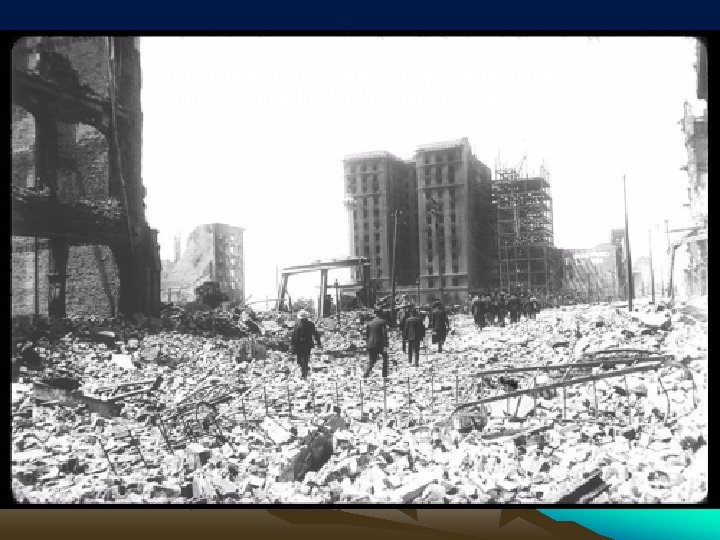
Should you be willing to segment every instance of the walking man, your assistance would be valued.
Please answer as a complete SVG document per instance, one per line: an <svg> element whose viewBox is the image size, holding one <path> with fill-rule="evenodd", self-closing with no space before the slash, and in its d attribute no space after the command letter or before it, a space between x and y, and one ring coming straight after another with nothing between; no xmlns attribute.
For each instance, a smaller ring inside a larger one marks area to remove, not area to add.
<svg viewBox="0 0 720 540"><path fill-rule="evenodd" d="M318 347L322 347L319 334L313 322L308 319L308 312L302 309L298 315L298 321L293 331L291 342L292 350L296 355L298 363L301 369L302 379L306 379L309 371L309 361L311 349L313 348L313 338L316 342Z"/></svg>
<svg viewBox="0 0 720 540"><path fill-rule="evenodd" d="M413 353L415 356L415 367L419 367L420 344L424 339L426 330L422 319L414 308L411 308L411 312L405 323L405 332L403 337L407 339L408 347L408 359L411 366L413 362Z"/></svg>
<svg viewBox="0 0 720 540"><path fill-rule="evenodd" d="M476 295L473 300L471 309L472 313L476 326L481 329L484 327L485 319L485 306L478 296Z"/></svg>
<svg viewBox="0 0 720 540"><path fill-rule="evenodd" d="M406 351L406 337L405 328L406 322L410 315L411 308L407 306L401 306L402 312L401 317L399 323L399 329L401 333L402 339L402 352L405 353Z"/></svg>
<svg viewBox="0 0 720 540"><path fill-rule="evenodd" d="M438 352L441 353L443 345L450 328L448 316L441 302L437 301L433 304L433 309L430 316L430 327L433 333L432 342L438 344Z"/></svg>
<svg viewBox="0 0 720 540"><path fill-rule="evenodd" d="M383 316L383 311L380 309L375 309L375 316L366 326L366 341L369 358L368 366L364 374L365 379L368 377L378 359L378 355L382 355L383 360L382 375L384 379L388 376L388 355L386 349L389 345L387 326L386 321Z"/></svg>

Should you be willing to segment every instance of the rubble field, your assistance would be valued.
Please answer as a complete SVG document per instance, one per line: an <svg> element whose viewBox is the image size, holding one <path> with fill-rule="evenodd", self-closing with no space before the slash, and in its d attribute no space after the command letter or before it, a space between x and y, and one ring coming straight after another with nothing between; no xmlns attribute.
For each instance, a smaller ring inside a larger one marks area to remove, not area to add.
<svg viewBox="0 0 720 540"><path fill-rule="evenodd" d="M16 368L12 391L12 453L13 493L20 503L552 503L597 488L592 503L697 503L707 496L708 425L707 306L683 304L670 308L642 305L630 314L620 305L602 304L545 309L533 320L478 330L468 315L455 315L442 355L431 345L421 350L419 369L409 365L398 334L391 334L389 380L382 381L380 360L368 380L361 377L366 364L361 313L347 313L318 322L324 347L313 350L309 380L301 381L299 367L284 345L293 322L286 314L262 314L262 335L228 337L181 319L178 310L157 320L77 322L36 341L34 351L43 368ZM530 366L567 365L591 359L594 352L615 348L636 349L673 358L676 365L505 399L506 393L631 366L575 368L576 372L531 370L478 377L477 372ZM480 420L469 426L459 415L451 416L458 405L497 395L504 398L470 410ZM57 386L63 377L80 385L69 392ZM311 454L322 447L325 456Z"/></svg>

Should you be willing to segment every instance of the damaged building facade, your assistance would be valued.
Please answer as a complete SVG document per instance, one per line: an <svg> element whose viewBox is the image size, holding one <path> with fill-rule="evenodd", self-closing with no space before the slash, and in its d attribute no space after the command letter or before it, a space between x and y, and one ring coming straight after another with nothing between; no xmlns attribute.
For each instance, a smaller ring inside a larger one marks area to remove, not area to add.
<svg viewBox="0 0 720 540"><path fill-rule="evenodd" d="M618 275L617 254L617 246L612 243L602 243L590 249L572 249L562 250L563 259L562 290L587 299L592 302L611 300L618 300L620 287Z"/></svg>
<svg viewBox="0 0 720 540"><path fill-rule="evenodd" d="M687 101L684 106L684 115L681 122L684 135L688 159L686 168L688 176L687 192L688 196L688 205L691 223L691 231L679 243L684 246L686 263L682 270L683 274L675 278L683 280L685 291L688 296L706 295L708 291L708 154L707 77L707 50L703 42L698 41L696 45L696 68L697 79L696 96L698 101L695 108Z"/></svg>
<svg viewBox="0 0 720 540"><path fill-rule="evenodd" d="M12 54L12 316L34 315L60 317L76 315L111 316L141 312L157 316L160 308L160 264L156 230L149 227L145 215L145 190L141 176L142 117L140 101L141 79L139 41L136 37L27 37L16 42Z"/></svg>
<svg viewBox="0 0 720 540"><path fill-rule="evenodd" d="M245 286L244 279L243 228L214 223L201 225L195 228L188 238L185 250L174 263L163 262L167 267L163 268L161 288L162 302L185 303L195 300L195 288L208 281L217 282L222 292L226 294L230 303L243 303ZM176 258L179 252L176 247Z"/></svg>

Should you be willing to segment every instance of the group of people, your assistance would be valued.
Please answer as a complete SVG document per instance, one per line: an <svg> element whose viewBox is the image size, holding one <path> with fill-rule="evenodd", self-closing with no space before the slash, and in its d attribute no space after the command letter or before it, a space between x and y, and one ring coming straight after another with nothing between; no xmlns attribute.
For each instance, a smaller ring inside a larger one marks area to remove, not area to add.
<svg viewBox="0 0 720 540"><path fill-rule="evenodd" d="M402 313L399 326L402 337L402 351L408 354L408 362L412 365L419 368L420 343L424 341L428 329L432 337L432 343L438 345L438 352L442 352L442 348L450 329L449 317L442 303L438 301L433 304L429 314L429 325L425 327L425 315L411 304L400 307ZM365 334L368 357L368 363L364 373L365 379L370 375L379 358L382 358L382 377L387 378L389 371L389 360L388 351L389 345L388 322L384 309L378 308L374 312L374 318L366 324ZM320 335L315 325L309 318L308 312L303 310L298 313L298 323L295 325L291 339L291 350L295 355L301 370L301 377L306 380L309 370L309 359L313 347L322 348Z"/></svg>
<svg viewBox="0 0 720 540"><path fill-rule="evenodd" d="M540 309L540 303L534 294L512 292L508 294L503 291L495 291L481 295L475 295L471 303L471 312L477 327L481 329L488 325L497 325L504 327L508 317L511 324L519 322L521 315L534 319Z"/></svg>

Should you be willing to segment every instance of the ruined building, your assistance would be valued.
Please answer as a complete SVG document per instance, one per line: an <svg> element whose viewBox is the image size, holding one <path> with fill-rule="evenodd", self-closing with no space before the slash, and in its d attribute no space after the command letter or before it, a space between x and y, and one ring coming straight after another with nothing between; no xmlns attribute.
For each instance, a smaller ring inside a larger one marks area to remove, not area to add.
<svg viewBox="0 0 720 540"><path fill-rule="evenodd" d="M615 248L615 263L618 289L617 294L619 300L627 300L627 289L628 285L627 280L627 262L625 238L625 229L612 229L611 234L610 242Z"/></svg>
<svg viewBox="0 0 720 540"><path fill-rule="evenodd" d="M562 275L562 265L561 254L554 246L552 200L547 172L543 169L541 175L531 177L517 169L499 169L493 182L493 199L497 209L497 264L496 269L499 286L504 289L529 289L547 292L556 290Z"/></svg>
<svg viewBox="0 0 720 540"><path fill-rule="evenodd" d="M708 283L708 153L707 78L707 49L702 42L698 41L696 47L696 61L697 85L696 96L699 101L699 110L694 110L690 103L685 103L682 124L688 158L687 164L688 182L687 192L690 214L693 230L682 241L687 251L687 264L684 269L684 281L687 292L690 296L707 294Z"/></svg>
<svg viewBox="0 0 720 540"><path fill-rule="evenodd" d="M221 291L225 293L231 303L243 303L245 286L244 279L243 228L216 223L201 225L195 228L188 238L186 248L177 262L173 263L168 270L163 269L161 298L163 302L183 303L195 300L195 288L207 281L218 282Z"/></svg>
<svg viewBox="0 0 720 540"><path fill-rule="evenodd" d="M16 42L12 55L12 315L89 315L112 316L118 312L159 314L160 264L156 230L149 227L145 215L145 190L141 176L142 115L140 102L141 76L139 42L135 37L27 37Z"/></svg>
<svg viewBox="0 0 720 540"><path fill-rule="evenodd" d="M618 248L614 243L602 243L591 249L582 249L562 250L563 260L563 271L562 290L566 291L593 301L619 300L619 286L617 258Z"/></svg>

